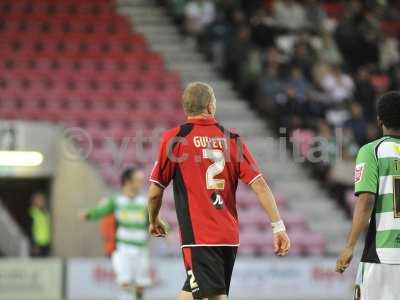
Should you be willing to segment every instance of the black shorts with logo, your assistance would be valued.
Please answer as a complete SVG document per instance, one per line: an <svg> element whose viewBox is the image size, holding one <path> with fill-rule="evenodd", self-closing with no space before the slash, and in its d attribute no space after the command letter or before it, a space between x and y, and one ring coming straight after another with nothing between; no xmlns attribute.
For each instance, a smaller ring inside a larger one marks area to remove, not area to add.
<svg viewBox="0 0 400 300"><path fill-rule="evenodd" d="M230 283L237 252L237 246L199 246L197 247L185 247L182 249L185 266L187 274L187 278L183 287L183 290L192 293L194 299L201 299L219 295L228 295L229 293Z"/></svg>

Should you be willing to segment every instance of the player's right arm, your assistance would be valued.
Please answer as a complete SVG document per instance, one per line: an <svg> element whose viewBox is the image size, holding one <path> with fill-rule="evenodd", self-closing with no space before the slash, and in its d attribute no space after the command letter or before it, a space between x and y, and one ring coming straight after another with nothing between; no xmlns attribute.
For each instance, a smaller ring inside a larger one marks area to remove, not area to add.
<svg viewBox="0 0 400 300"><path fill-rule="evenodd" d="M358 196L353 216L352 227L345 246L337 261L336 268L336 272L343 273L349 265L352 259L354 248L360 236L367 226L373 210L375 202L375 197L378 186L378 167L374 149L371 144L367 144L360 149L357 157L354 177L355 187L355 195Z"/></svg>
<svg viewBox="0 0 400 300"><path fill-rule="evenodd" d="M163 189L161 186L153 182L150 185L148 192L148 201L149 223L149 232L152 236L159 237L165 237L167 234L167 227L165 223L160 219L159 214L162 205Z"/></svg>
<svg viewBox="0 0 400 300"><path fill-rule="evenodd" d="M96 220L100 219L105 216L114 212L115 206L114 198L110 197L102 200L96 207L86 210L82 211L80 214L80 219L83 220Z"/></svg>
<svg viewBox="0 0 400 300"><path fill-rule="evenodd" d="M150 185L148 192L148 203L149 225L149 232L152 236L159 237L165 237L167 234L167 227L166 223L162 221L159 215L162 204L162 199L164 190L168 185L172 179L174 171L175 164L171 159L174 155L171 139L175 136L170 134L176 132L170 131L164 134L161 141L157 158L149 179Z"/></svg>

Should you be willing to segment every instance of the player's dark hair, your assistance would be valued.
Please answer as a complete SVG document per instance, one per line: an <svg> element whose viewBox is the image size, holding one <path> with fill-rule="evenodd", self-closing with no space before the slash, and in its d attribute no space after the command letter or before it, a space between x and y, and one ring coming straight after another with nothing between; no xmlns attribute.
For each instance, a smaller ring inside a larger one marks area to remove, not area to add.
<svg viewBox="0 0 400 300"><path fill-rule="evenodd" d="M377 111L378 117L382 122L386 128L393 129L400 129L400 93L396 91L390 91L381 96L378 100L377 105Z"/></svg>
<svg viewBox="0 0 400 300"><path fill-rule="evenodd" d="M121 186L125 186L124 185L127 181L131 180L132 176L136 173L136 168L132 167L130 167L126 169L122 172L120 179L120 182Z"/></svg>

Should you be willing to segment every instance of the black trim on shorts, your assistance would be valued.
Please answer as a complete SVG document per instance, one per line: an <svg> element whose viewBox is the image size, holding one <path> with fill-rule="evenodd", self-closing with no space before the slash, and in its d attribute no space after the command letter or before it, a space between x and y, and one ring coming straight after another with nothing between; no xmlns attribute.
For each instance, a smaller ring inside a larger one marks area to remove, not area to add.
<svg viewBox="0 0 400 300"><path fill-rule="evenodd" d="M194 299L201 299L219 295L229 295L231 279L238 247L234 246L201 246L197 247L187 247L191 252L191 258L192 270L186 265L187 277L182 290L184 291L192 293ZM195 282L196 286L191 287L190 281ZM192 271L192 275L188 273Z"/></svg>

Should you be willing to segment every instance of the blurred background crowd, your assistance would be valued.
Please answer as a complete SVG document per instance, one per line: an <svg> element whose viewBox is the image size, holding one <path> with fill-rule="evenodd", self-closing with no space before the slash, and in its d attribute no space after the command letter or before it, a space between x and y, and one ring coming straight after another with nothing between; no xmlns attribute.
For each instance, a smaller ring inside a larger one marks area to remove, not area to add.
<svg viewBox="0 0 400 300"><path fill-rule="evenodd" d="M350 190L351 178L343 179L343 174L353 174L346 166L346 161L354 159L359 147L378 136L375 115L375 98L383 91L400 88L400 55L399 50L400 2L387 0L349 1L242 0L159 0L162 4L168 7L171 15L185 36L195 39L198 47L222 74L233 81L236 88L274 129L277 135L283 132L291 137L291 141L301 141L300 155L315 143L315 135L324 138L333 153L321 162L306 164L312 175L319 179L350 213L353 201ZM338 143L343 146L340 161L334 154Z"/></svg>

